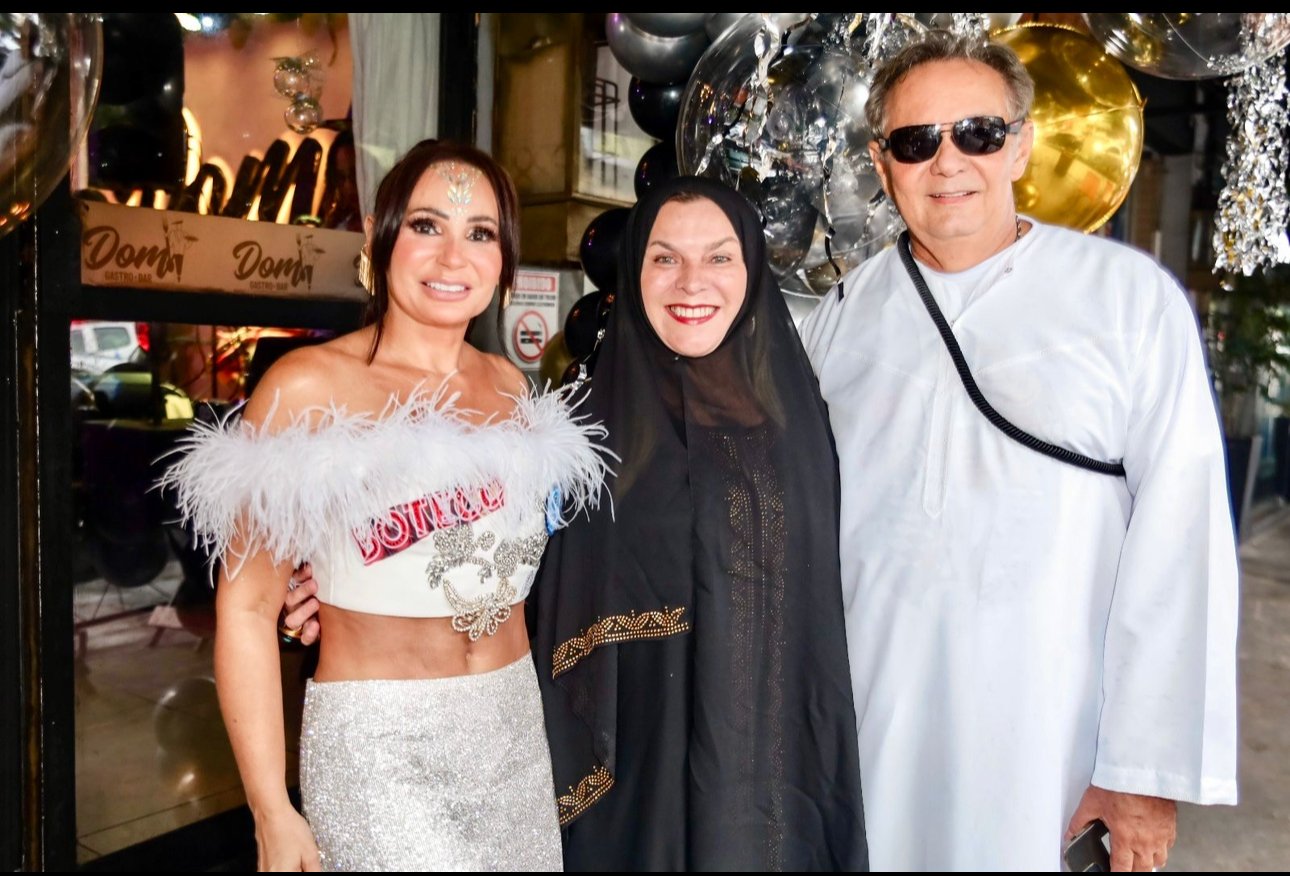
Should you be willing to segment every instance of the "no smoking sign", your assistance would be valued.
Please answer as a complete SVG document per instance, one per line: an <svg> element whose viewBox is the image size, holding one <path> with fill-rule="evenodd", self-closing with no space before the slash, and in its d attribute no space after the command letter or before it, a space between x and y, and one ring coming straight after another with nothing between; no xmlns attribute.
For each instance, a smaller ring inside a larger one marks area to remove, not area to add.
<svg viewBox="0 0 1290 876"><path fill-rule="evenodd" d="M522 369L533 370L538 368L544 349L560 329L558 304L560 277L559 272L531 269L522 269L517 272L511 300L503 315L503 332L501 341L507 355L513 363Z"/></svg>
<svg viewBox="0 0 1290 876"><path fill-rule="evenodd" d="M546 320L541 313L535 310L526 310L519 315L515 322L511 337L512 348L519 359L526 363L534 363L539 361L549 336L549 330Z"/></svg>

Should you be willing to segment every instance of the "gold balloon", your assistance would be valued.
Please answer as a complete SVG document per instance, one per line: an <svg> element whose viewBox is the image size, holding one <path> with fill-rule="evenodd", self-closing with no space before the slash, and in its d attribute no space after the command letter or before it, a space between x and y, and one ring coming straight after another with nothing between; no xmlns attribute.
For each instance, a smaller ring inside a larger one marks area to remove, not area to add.
<svg viewBox="0 0 1290 876"><path fill-rule="evenodd" d="M567 345L562 330L551 336L541 355L539 366L539 389L543 391L560 387L565 372L574 358Z"/></svg>
<svg viewBox="0 0 1290 876"><path fill-rule="evenodd" d="M1042 221L1090 233L1106 222L1126 198L1141 159L1143 143L1143 101L1123 65L1087 35L1062 25L1029 23L993 32L990 38L1015 50L1035 82L1035 99L1031 114L1035 129L1034 145L1028 168L1013 187L1018 210Z"/></svg>

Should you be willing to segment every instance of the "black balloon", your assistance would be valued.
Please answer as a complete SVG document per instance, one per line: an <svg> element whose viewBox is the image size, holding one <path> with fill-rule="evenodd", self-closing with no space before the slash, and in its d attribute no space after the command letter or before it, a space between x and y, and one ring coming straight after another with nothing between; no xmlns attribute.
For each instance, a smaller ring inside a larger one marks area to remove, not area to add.
<svg viewBox="0 0 1290 876"><path fill-rule="evenodd" d="M111 125L89 133L88 148L92 174L97 185L115 184L130 187L142 187L150 185L177 185L183 178L182 152L172 147L182 141L184 130L181 126L172 130L150 129L128 125Z"/></svg>
<svg viewBox="0 0 1290 876"><path fill-rule="evenodd" d="M668 139L654 145L642 156L635 171L634 186L637 198L641 199L667 181L679 176L678 163L674 145Z"/></svg>
<svg viewBox="0 0 1290 876"><path fill-rule="evenodd" d="M167 542L161 528L140 531L135 538L125 541L116 541L105 533L96 531L88 534L87 541L90 559L98 575L112 585L125 588L131 588L149 584L161 574L170 558Z"/></svg>
<svg viewBox="0 0 1290 876"><path fill-rule="evenodd" d="M643 132L654 138L671 142L674 138L680 112L682 96L687 83L657 84L647 83L634 76L630 82L628 93L629 110L633 119Z"/></svg>
<svg viewBox="0 0 1290 876"><path fill-rule="evenodd" d="M628 208L612 208L596 216L588 225L583 235L579 249L580 261L585 273L594 286L601 287L615 286L617 277L617 261L619 248L629 212Z"/></svg>
<svg viewBox="0 0 1290 876"><path fill-rule="evenodd" d="M686 35L702 28L709 13L641 13L624 13L630 21L645 33L661 37L674 37Z"/></svg>
<svg viewBox="0 0 1290 876"><path fill-rule="evenodd" d="M89 138L91 184L101 186L178 188L183 182L186 163L186 127L182 115L185 88L183 31L174 15L143 13L106 13L103 17L103 71L98 108Z"/></svg>
<svg viewBox="0 0 1290 876"><path fill-rule="evenodd" d="M100 104L126 104L160 95L168 80L177 72L179 78L179 88L175 98L182 101L184 60L183 31L174 15L149 13L104 13L103 18L103 71L99 97Z"/></svg>
<svg viewBox="0 0 1290 876"><path fill-rule="evenodd" d="M607 13L605 20L605 33L610 52L627 72L646 81L663 83L687 80L710 42L703 27L680 36L668 37L657 36L646 32L637 26L623 13Z"/></svg>
<svg viewBox="0 0 1290 876"><path fill-rule="evenodd" d="M591 354L598 344L598 333L606 327L609 313L615 297L613 291L597 290L584 296L575 303L566 317L564 325L564 333L566 345L574 357L581 359Z"/></svg>

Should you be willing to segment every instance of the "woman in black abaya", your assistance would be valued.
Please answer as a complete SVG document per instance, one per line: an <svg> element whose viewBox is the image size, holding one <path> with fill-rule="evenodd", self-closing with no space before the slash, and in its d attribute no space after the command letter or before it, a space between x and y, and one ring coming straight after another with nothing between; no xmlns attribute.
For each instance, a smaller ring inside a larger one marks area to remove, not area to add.
<svg viewBox="0 0 1290 876"><path fill-rule="evenodd" d="M854 714L844 630L838 551L839 474L825 406L767 260L758 216L740 194L706 179L673 180L633 208L623 240L618 297L582 412L608 427L608 444L621 458L608 482L613 501L557 533L548 546L535 592L537 660L564 836L565 867L570 870L861 870L867 866Z"/></svg>

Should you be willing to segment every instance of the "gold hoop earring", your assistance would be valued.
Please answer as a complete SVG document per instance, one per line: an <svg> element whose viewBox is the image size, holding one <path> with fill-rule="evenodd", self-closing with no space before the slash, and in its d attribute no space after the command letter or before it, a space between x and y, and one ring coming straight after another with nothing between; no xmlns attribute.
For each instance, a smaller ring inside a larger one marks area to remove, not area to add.
<svg viewBox="0 0 1290 876"><path fill-rule="evenodd" d="M357 278L360 285L365 289L369 296L374 295L374 281L373 270L371 261L367 246L363 246L360 250L357 269Z"/></svg>

